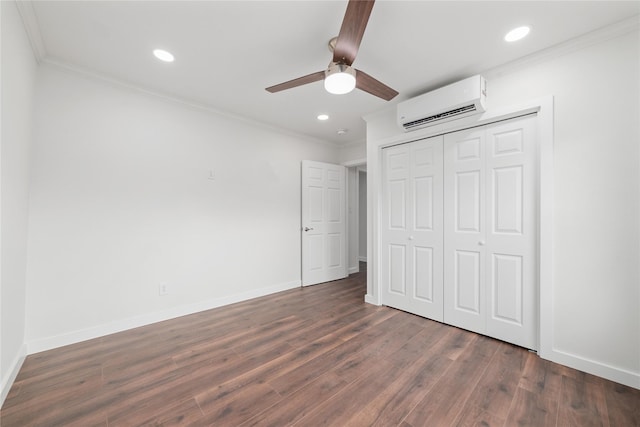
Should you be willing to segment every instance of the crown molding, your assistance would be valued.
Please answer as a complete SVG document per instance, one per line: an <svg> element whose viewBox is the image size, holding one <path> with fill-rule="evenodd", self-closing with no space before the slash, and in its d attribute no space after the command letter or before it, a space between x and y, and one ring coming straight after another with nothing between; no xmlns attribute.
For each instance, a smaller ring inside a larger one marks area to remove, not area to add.
<svg viewBox="0 0 640 427"><path fill-rule="evenodd" d="M157 90L148 88L116 78L67 62L48 57L41 60L43 64L96 81L123 89L139 93L169 102L179 104L185 107L207 112L222 117L232 120L245 123L250 126L285 135L311 143L327 146L334 148L341 148L338 144L293 131L257 120L215 108L207 104L198 102L185 98L167 94Z"/></svg>
<svg viewBox="0 0 640 427"><path fill-rule="evenodd" d="M16 6L23 22L24 27L31 45L33 53L38 63L40 63L46 56L46 51L45 47L34 8L31 0L22 0L18 1L15 1Z"/></svg>
<svg viewBox="0 0 640 427"><path fill-rule="evenodd" d="M362 138L355 140L347 142L346 142L339 147L341 148L348 148L356 146L361 146L366 145L366 138Z"/></svg>
<svg viewBox="0 0 640 427"><path fill-rule="evenodd" d="M610 25L603 27L582 35L510 62L485 71L481 74L487 78L496 77L560 57L596 44L597 44L640 30L640 15L634 16Z"/></svg>
<svg viewBox="0 0 640 427"><path fill-rule="evenodd" d="M24 27L31 45L33 53L38 63L47 64L108 83L173 102L235 120L244 122L250 125L305 140L309 142L340 149L340 144L291 131L283 128L214 108L208 105L192 101L188 99L169 95L115 78L80 67L73 64L48 57L46 51L33 4L31 0L15 0L16 6L22 19Z"/></svg>

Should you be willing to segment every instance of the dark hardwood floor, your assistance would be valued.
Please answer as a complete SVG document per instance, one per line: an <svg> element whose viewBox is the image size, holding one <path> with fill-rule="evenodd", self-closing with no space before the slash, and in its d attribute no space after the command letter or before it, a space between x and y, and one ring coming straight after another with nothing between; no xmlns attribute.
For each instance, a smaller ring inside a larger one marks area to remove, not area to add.
<svg viewBox="0 0 640 427"><path fill-rule="evenodd" d="M288 291L28 356L0 412L0 426L235 426L447 426L640 426L640 391L543 360L521 348L389 308L364 304L365 274L355 274L344 280Z"/></svg>

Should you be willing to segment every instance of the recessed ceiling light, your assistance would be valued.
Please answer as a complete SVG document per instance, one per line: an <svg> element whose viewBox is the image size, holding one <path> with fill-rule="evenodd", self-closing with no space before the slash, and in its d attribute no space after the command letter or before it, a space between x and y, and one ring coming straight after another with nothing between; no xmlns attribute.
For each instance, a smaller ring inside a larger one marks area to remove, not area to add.
<svg viewBox="0 0 640 427"><path fill-rule="evenodd" d="M326 114L321 114L317 116L317 119L321 121L325 121L329 119L329 116Z"/></svg>
<svg viewBox="0 0 640 427"><path fill-rule="evenodd" d="M338 129L337 132L338 135L344 135L348 133L348 129L342 128L340 129Z"/></svg>
<svg viewBox="0 0 640 427"><path fill-rule="evenodd" d="M529 31L530 33L530 28L527 26L521 26L510 31L504 37L505 41L509 42L513 42L521 39L528 35Z"/></svg>
<svg viewBox="0 0 640 427"><path fill-rule="evenodd" d="M153 52L154 56L160 60L164 62L173 62L174 60L174 56L170 52L160 49L155 49Z"/></svg>

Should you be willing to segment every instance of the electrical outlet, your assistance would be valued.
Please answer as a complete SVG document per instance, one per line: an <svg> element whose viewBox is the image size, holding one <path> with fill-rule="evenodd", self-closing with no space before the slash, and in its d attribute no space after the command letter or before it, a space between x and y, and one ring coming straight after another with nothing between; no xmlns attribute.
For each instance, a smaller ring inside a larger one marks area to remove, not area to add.
<svg viewBox="0 0 640 427"><path fill-rule="evenodd" d="M168 295L169 291L169 286L167 282L161 282L158 287L158 290L159 296L163 296Z"/></svg>

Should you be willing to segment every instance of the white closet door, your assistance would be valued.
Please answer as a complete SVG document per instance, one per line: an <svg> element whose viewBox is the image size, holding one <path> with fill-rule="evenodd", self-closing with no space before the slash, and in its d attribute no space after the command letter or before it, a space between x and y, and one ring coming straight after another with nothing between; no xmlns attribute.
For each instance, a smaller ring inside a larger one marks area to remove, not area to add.
<svg viewBox="0 0 640 427"><path fill-rule="evenodd" d="M529 117L509 121L487 127L486 136L487 204L486 208L487 222L486 238L487 306L486 330L488 335L528 348L537 349L537 254L537 245L536 152L534 118Z"/></svg>
<svg viewBox="0 0 640 427"><path fill-rule="evenodd" d="M382 296L383 304L436 320L442 321L443 311L442 266L443 232L442 181L443 177L442 162L442 136L393 147L383 150L383 157L382 234Z"/></svg>
<svg viewBox="0 0 640 427"><path fill-rule="evenodd" d="M456 326L482 334L486 334L485 309L485 254L482 247L486 242L485 217L485 175L484 170L485 128L476 128L444 135L444 268L445 272L444 285L444 322Z"/></svg>
<svg viewBox="0 0 640 427"><path fill-rule="evenodd" d="M444 293L444 322L529 348L537 348L536 246L537 242L536 211L536 152L533 117L525 117L480 128L462 131L446 135L444 145L444 186L445 190L444 209L444 262L445 270Z"/></svg>

